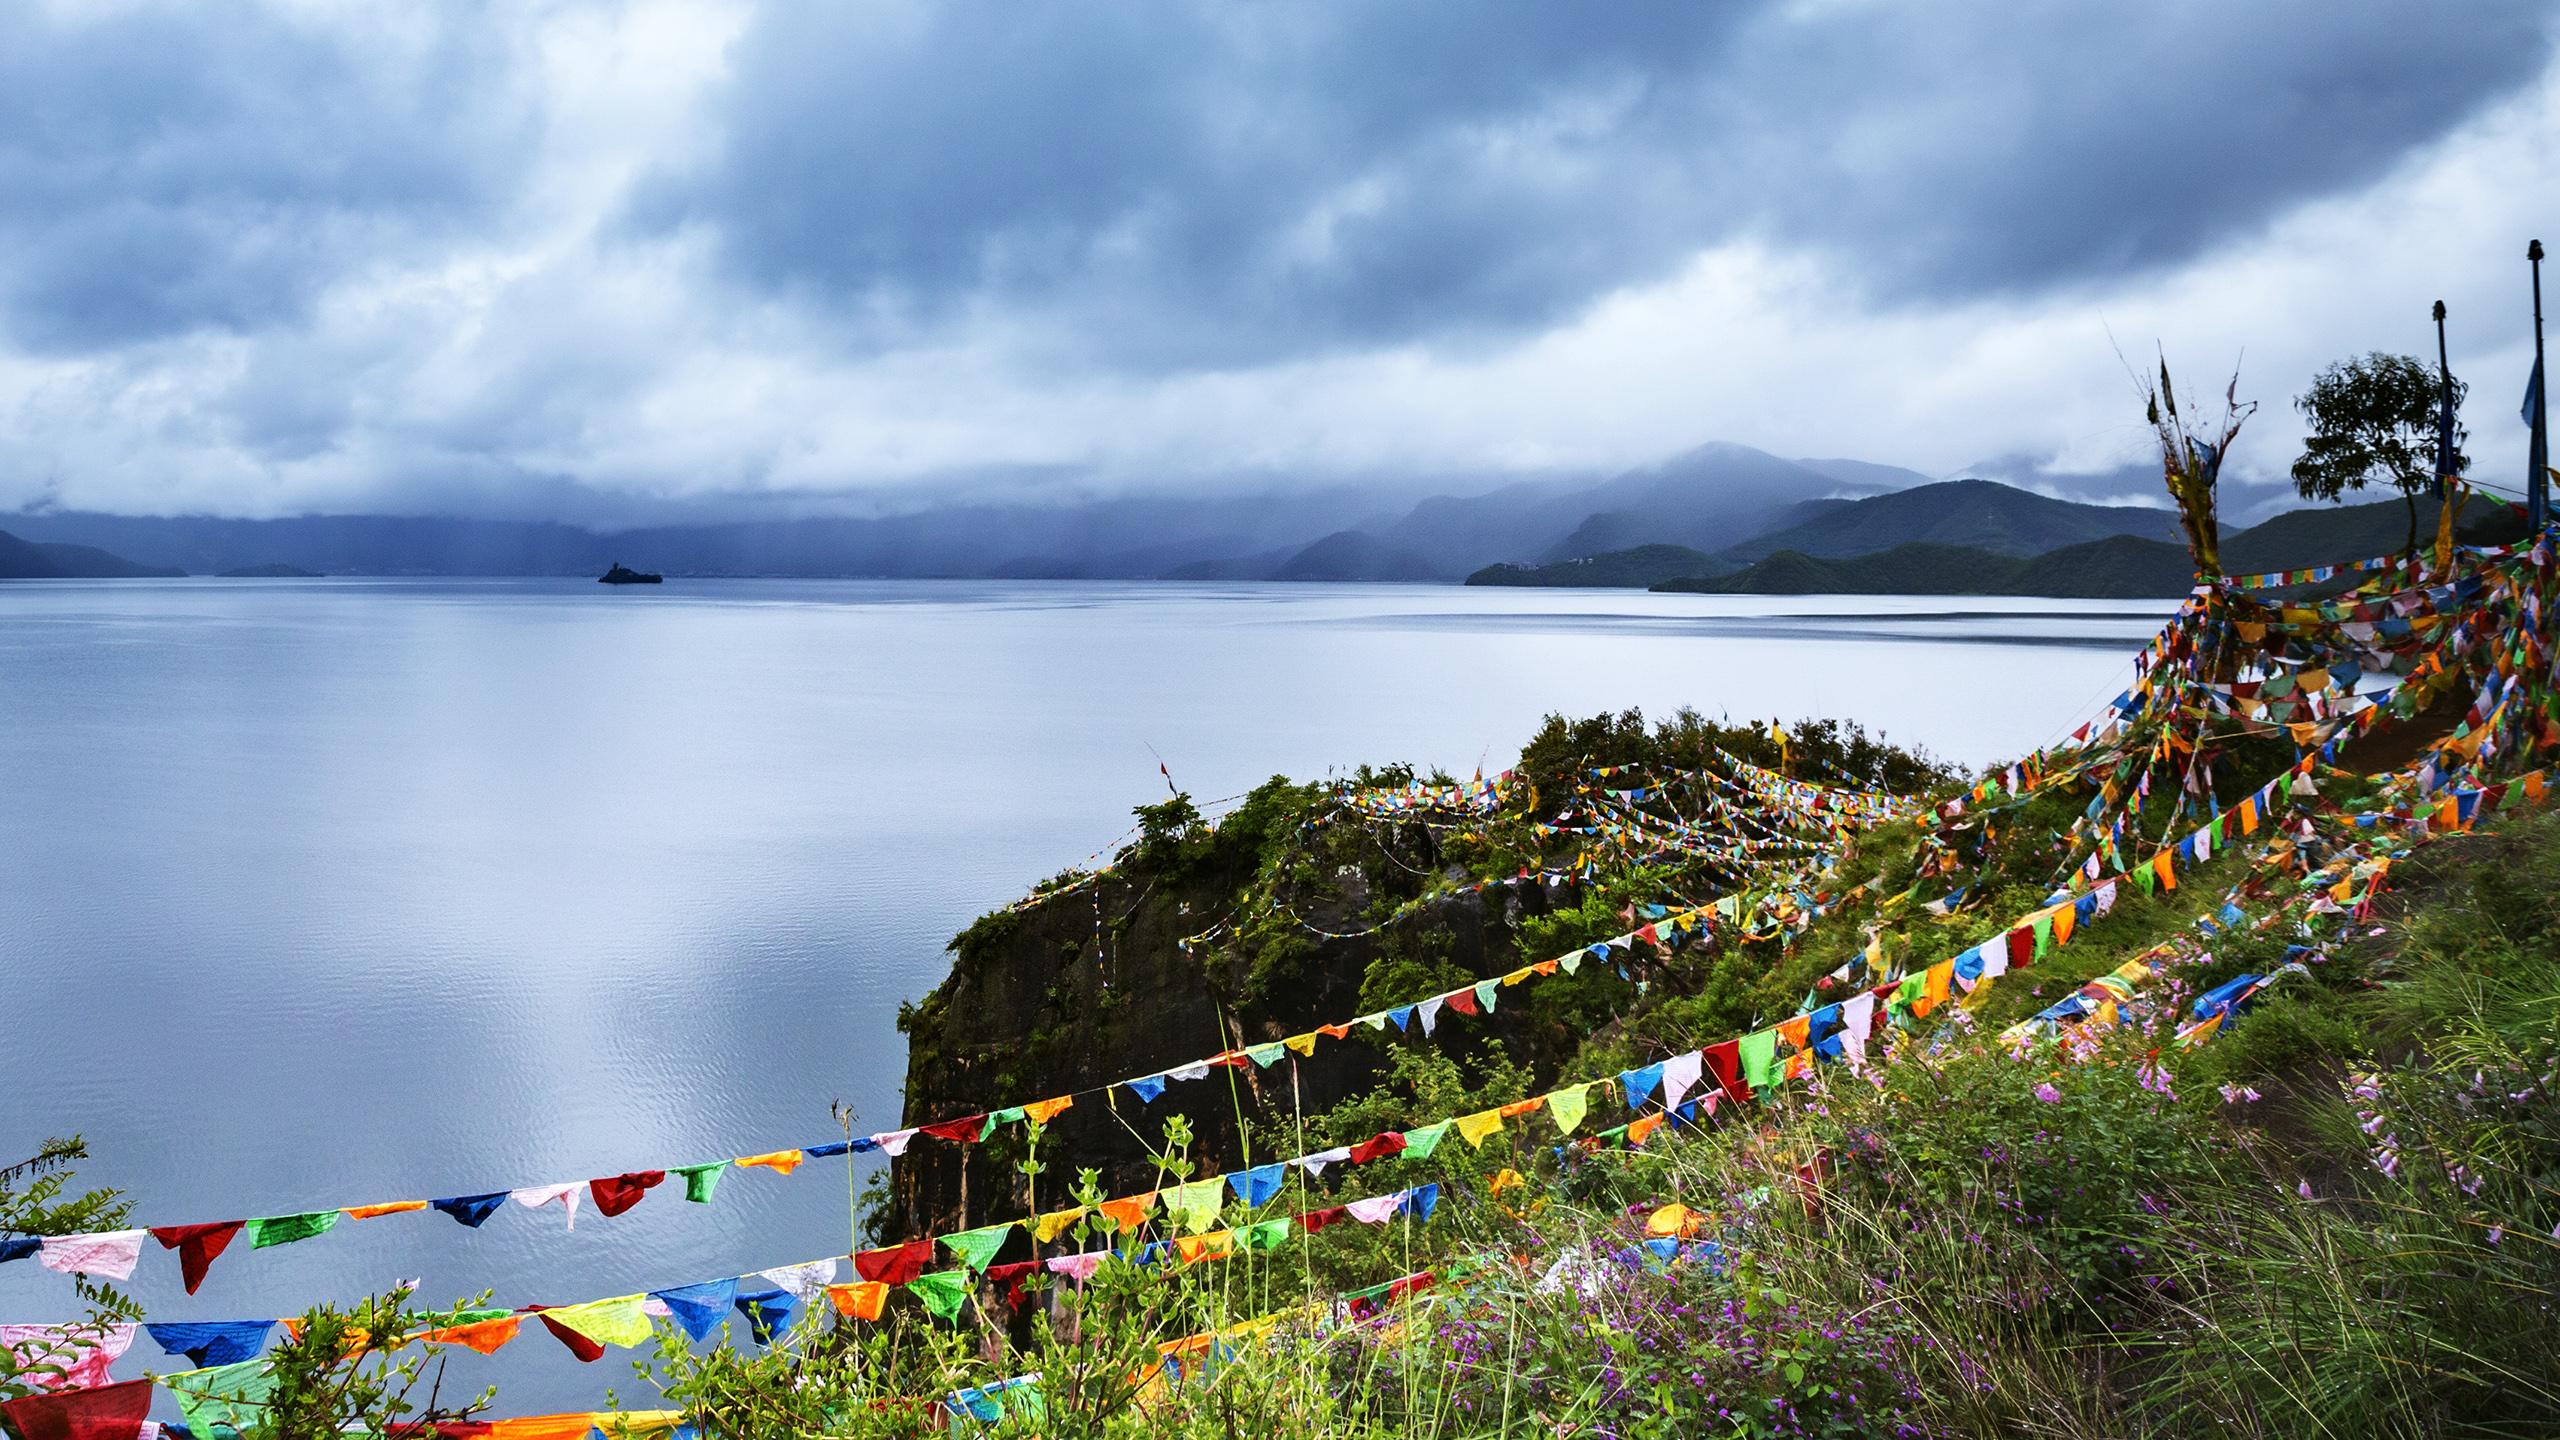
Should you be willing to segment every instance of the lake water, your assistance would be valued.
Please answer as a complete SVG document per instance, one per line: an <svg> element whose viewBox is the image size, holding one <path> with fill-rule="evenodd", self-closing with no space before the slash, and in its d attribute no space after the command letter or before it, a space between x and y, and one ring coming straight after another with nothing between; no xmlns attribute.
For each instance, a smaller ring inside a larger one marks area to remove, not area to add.
<svg viewBox="0 0 2560 1440"><path fill-rule="evenodd" d="M0 584L0 1116L0 1162L75 1131L94 1149L83 1179L127 1188L150 1226L552 1183L839 1138L828 1103L849 1101L866 1131L894 1126L904 1059L894 1010L938 981L952 932L1112 840L1162 788L1156 757L1202 799L1363 761L1500 769L1547 711L1847 716L1965 762L1993 762L2057 737L2118 691L2170 602L1729 597L1444 588L731 581L610 590L585 581L205 581ZM509 1209L472 1232L437 1214L376 1218L285 1249L232 1248L188 1298L172 1254L151 1247L132 1288L158 1320L268 1317L415 1277L434 1301L495 1289L500 1304L573 1302L779 1265L847 1249L848 1169L814 1161L792 1178L734 1170L707 1207L662 1190L619 1219ZM454 1380L502 1382L499 1414L586 1407L632 1379L618 1352L582 1367L535 1325L495 1361L459 1354ZM0 1322L72 1314L70 1282L26 1261L0 1268ZM141 1338L117 1375L185 1367Z"/></svg>

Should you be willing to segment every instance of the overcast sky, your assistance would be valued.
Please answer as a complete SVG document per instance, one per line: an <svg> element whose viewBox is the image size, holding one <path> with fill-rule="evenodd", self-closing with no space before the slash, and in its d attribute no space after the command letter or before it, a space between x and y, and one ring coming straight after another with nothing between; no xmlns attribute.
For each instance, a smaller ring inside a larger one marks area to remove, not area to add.
<svg viewBox="0 0 2560 1440"><path fill-rule="evenodd" d="M1710 439L1950 473L1998 455L2100 471L2139 453L2139 404L2115 347L2144 363L2156 341L2196 391L2228 377L2265 404L2235 463L2279 472L2299 431L2286 404L2320 362L2372 347L2432 352L2429 302L2447 300L2482 473L2511 484L2523 471L2516 408L2530 357L2524 240L2560 241L2560 79L2549 3L1864 3L1007 3L286 4L0 4L0 504L260 515L365 510L607 518L985 490L1250 489L1380 476L1492 478L1632 466Z"/></svg>

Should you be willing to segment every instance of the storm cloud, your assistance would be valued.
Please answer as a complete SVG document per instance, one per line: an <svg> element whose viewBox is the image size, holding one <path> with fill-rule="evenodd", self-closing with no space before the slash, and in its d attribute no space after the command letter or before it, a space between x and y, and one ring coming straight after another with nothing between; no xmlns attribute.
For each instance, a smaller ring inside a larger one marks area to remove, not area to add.
<svg viewBox="0 0 2560 1440"><path fill-rule="evenodd" d="M379 508L578 519L846 504L991 486L1286 488L1384 474L1478 478L1631 465L1711 438L1951 471L1995 455L2104 475L2131 444L2117 344L2242 372L2271 404L2246 467L2282 468L2285 399L2321 361L2368 348L2420 349L2428 300L2456 306L2457 363L2494 397L2525 343L2517 252L2560 182L2540 141L2560 114L2548 5L2485 0L2458 15L2336 5L1481 4L558 4L495 7L16 5L0 20L0 503L251 514ZM2507 450L2484 417L2476 453L2496 465Z"/></svg>

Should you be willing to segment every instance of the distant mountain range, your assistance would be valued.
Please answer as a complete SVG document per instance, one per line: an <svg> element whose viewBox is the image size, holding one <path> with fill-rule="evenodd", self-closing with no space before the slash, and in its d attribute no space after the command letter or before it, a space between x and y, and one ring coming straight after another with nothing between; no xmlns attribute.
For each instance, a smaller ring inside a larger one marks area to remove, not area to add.
<svg viewBox="0 0 2560 1440"><path fill-rule="evenodd" d="M562 524L425 517L313 516L266 520L32 512L0 517L0 525L32 540L97 546L151 565L204 574L277 563L338 575L593 575L619 560L668 574L912 578L1454 580L1495 561L1545 562L1651 542L1713 548L1814 517L1819 505L1928 482L1917 472L1855 460L1790 461L1744 446L1717 443L1616 476L1567 476L1436 497L1374 485L1245 497L1113 497L1051 503L947 505L876 517L820 517L595 531Z"/></svg>
<svg viewBox="0 0 2560 1440"><path fill-rule="evenodd" d="M95 547L77 544L32 542L0 530L0 579L127 578L175 577L184 573L176 568L143 566Z"/></svg>
<svg viewBox="0 0 2560 1440"><path fill-rule="evenodd" d="M1740 569L1655 580L1648 587L1663 592L1753 594L1825 594L2028 595L2073 598L2137 598L2182 596L2192 585L2192 565L2184 544L2124 533L2021 557L1978 546L1912 541L1845 559L1783 548ZM2287 570L2390 552L2405 543L2405 509L2396 501L2368 505L2296 511L2223 537L2223 562L2232 574ZM2459 519L2457 533L2468 543L2500 543L2522 534L2522 522L2509 507L2474 499ZM1609 566L1612 556L1577 562L1597 573ZM2431 502L2421 506L2423 521L2431 534L2436 512Z"/></svg>
<svg viewBox="0 0 2560 1440"><path fill-rule="evenodd" d="M1099 498L943 505L865 517L813 517L597 530L550 522L383 516L309 516L261 520L34 511L0 518L21 542L1 574L307 573L389 576L595 576L617 560L671 576L1386 581L1635 587L1726 575L1786 554L1840 560L1915 544L1958 547L2017 560L2119 535L2174 545L2179 532L2168 509L2067 501L1988 479L1934 480L1908 469L1847 458L1788 460L1745 446L1717 442L1614 476L1562 476L1456 495L1360 484L1282 495Z"/></svg>

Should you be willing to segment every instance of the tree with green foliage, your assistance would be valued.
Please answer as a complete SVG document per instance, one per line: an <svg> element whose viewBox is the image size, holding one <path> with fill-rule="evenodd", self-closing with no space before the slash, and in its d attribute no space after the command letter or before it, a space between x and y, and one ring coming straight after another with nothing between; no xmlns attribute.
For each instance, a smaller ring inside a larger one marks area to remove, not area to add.
<svg viewBox="0 0 2560 1440"><path fill-rule="evenodd" d="M0 1239L60 1236L117 1230L126 1223L131 1205L113 1189L73 1191L74 1163L87 1157L84 1141L75 1136L45 1140L34 1155L0 1168ZM85 1275L75 1275L73 1288L90 1313L64 1328L65 1346L84 1349L111 1324L141 1319L141 1308L114 1288ZM51 1387L61 1379L65 1347L14 1349L0 1344L0 1402Z"/></svg>
<svg viewBox="0 0 2560 1440"><path fill-rule="evenodd" d="M2385 481L2398 490L2408 510L2407 551L2414 554L2418 544L2417 496L2432 486L2436 478L2436 432L2445 379L2415 357L2373 352L2326 367L2293 403L2308 425L2303 451L2290 468L2296 491L2305 499L2337 501L2346 493ZM2450 465L2457 474L2469 463L2459 449L2467 434L2456 420ZM2457 413L2467 387L2457 379L2450 383Z"/></svg>

